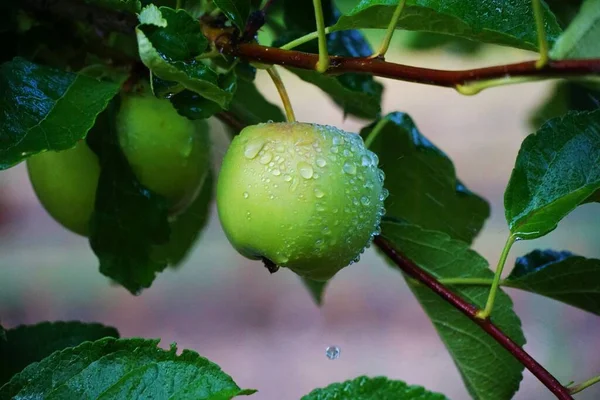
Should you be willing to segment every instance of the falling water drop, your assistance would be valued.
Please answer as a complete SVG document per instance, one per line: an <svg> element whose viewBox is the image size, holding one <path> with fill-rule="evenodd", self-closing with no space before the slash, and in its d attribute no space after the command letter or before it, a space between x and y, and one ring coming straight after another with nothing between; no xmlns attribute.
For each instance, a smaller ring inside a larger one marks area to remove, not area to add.
<svg viewBox="0 0 600 400"><path fill-rule="evenodd" d="M333 360L337 359L340 357L341 349L337 346L330 346L326 348L326 355L328 359Z"/></svg>

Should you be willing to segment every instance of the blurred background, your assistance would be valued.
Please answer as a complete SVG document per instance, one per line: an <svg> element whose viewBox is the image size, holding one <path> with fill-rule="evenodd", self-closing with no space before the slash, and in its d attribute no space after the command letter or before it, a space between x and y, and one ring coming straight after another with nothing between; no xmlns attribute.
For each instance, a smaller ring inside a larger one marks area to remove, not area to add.
<svg viewBox="0 0 600 400"><path fill-rule="evenodd" d="M161 347L176 342L180 348L191 348L220 365L242 387L260 390L253 398L260 400L297 399L315 388L363 375L383 375L445 393L450 399L469 399L458 372L431 324L398 272L386 265L378 255L369 250L359 263L342 270L329 285L322 308L317 307L297 277L284 269L271 276L260 263L244 259L232 249L220 228L214 206L209 223L185 265L176 270L168 270L158 276L152 287L135 298L124 289L110 284L98 271L97 261L86 240L63 229L45 213L32 191L24 164L0 174L0 320L5 327L59 320L95 321L116 327L124 337L162 338ZM423 133L452 158L461 180L472 190L491 201L492 215L473 247L495 265L508 231L504 218L503 194L522 140L532 131L528 118L552 90L552 83L536 83L490 89L470 98L449 89L385 80L384 113L403 110L412 116ZM526 349L562 382L582 381L600 372L599 342L600 318L544 298L510 289L528 341ZM409 47L410 34L396 35L388 60L440 69L462 69L536 58L533 53L488 46L471 51L453 43L428 49ZM558 229L543 239L515 244L507 264L509 271L515 258L535 248L565 249L590 257L600 257L597 234L600 218L596 204L580 207L562 222ZM356 132L368 122L344 117L342 112L316 88L281 70L299 120L334 125ZM554 398L527 370L516 399L547 399ZM216 166L226 149L228 137L218 121L212 121ZM279 105L277 94L266 73L258 73L258 85L268 99ZM325 355L325 349L332 344L341 347L341 358L331 361ZM576 396L582 399L600 399L600 384Z"/></svg>

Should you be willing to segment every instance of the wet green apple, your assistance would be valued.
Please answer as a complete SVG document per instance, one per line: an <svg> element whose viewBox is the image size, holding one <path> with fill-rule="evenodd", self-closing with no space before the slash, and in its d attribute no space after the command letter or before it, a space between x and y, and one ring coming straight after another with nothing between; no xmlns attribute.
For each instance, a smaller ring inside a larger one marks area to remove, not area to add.
<svg viewBox="0 0 600 400"><path fill-rule="evenodd" d="M332 127L306 123L265 123L245 128L232 142L224 158L218 180L217 191L218 214L225 233L232 244L243 256L252 259L267 259L279 266L289 268L301 276L315 280L327 280L341 269L357 260L379 230L380 219L384 212L383 203L388 193L383 187L383 172L379 169L377 155L365 148L361 136Z"/></svg>
<svg viewBox="0 0 600 400"><path fill-rule="evenodd" d="M50 151L30 157L27 162L28 173L36 195L44 207L53 218L68 229L81 235L87 236L89 232L89 222L94 209L95 197L98 180L100 173L100 167L97 157L84 141L80 141L74 148L59 152Z"/></svg>
<svg viewBox="0 0 600 400"><path fill-rule="evenodd" d="M183 212L196 197L209 167L210 159L210 148L208 126L205 121L193 122L178 114L169 101L149 95L123 95L116 123L119 142L126 157L140 183L169 201L171 216ZM89 234L88 226L93 210L100 169L98 157L82 140L73 149L57 152L45 152L29 158L27 162L30 179L37 196L50 215L64 226L74 232L85 236Z"/></svg>

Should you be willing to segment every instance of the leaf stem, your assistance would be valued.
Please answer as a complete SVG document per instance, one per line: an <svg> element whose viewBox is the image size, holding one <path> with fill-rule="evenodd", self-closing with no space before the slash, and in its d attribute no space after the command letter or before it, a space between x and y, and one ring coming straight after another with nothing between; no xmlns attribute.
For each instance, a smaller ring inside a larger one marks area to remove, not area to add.
<svg viewBox="0 0 600 400"><path fill-rule="evenodd" d="M267 68L267 72L273 81L281 98L286 114L286 118L288 122L296 122L294 111L286 89L282 79L274 66L270 66L272 67Z"/></svg>
<svg viewBox="0 0 600 400"><path fill-rule="evenodd" d="M321 73L324 73L329 67L329 63L330 61L327 48L327 43L324 18L321 0L313 0L313 3L315 11L315 17L318 35L319 54L319 58L316 66L316 70Z"/></svg>
<svg viewBox="0 0 600 400"><path fill-rule="evenodd" d="M176 2L175 9L177 10L181 8L181 0L176 0Z"/></svg>
<svg viewBox="0 0 600 400"><path fill-rule="evenodd" d="M599 382L600 382L600 376L596 376L594 377L589 379L579 384L572 386L569 387L569 391L572 395L573 394L580 392L593 385Z"/></svg>
<svg viewBox="0 0 600 400"><path fill-rule="evenodd" d="M501 279L501 275L509 253L511 248L517 238L514 235L510 234L505 244L500 256L496 269L495 274L484 310L477 311L476 317L484 320L490 317L494 304L498 289L500 285Z"/></svg>
<svg viewBox="0 0 600 400"><path fill-rule="evenodd" d="M493 283L493 278L463 278L459 277L457 278L449 278L439 279L439 282L445 285L466 285L487 286L491 286ZM500 280L500 285L504 284Z"/></svg>
<svg viewBox="0 0 600 400"><path fill-rule="evenodd" d="M396 8L389 24L387 28L385 36L380 46L378 51L371 56L371 57L375 58L380 57L384 57L389 47L392 38L395 31L396 26L400 17L406 2L406 0L399 0L398 6Z"/></svg>
<svg viewBox="0 0 600 400"><path fill-rule="evenodd" d="M369 148L378 135L387 123L389 121L387 117L384 117L376 123L376 124L367 137L364 142L366 148Z"/></svg>
<svg viewBox="0 0 600 400"><path fill-rule="evenodd" d="M533 9L536 25L538 41L538 45L540 54L540 58L536 61L536 68L540 69L546 66L550 60L549 55L549 50L547 41L546 36L544 24L543 12L540 0L532 0Z"/></svg>
<svg viewBox="0 0 600 400"><path fill-rule="evenodd" d="M543 80L548 78L541 76L515 77L508 76L500 78L468 82L464 84L458 84L455 88L460 94L468 96L475 95L481 92L482 90L494 87L538 81Z"/></svg>
<svg viewBox="0 0 600 400"><path fill-rule="evenodd" d="M290 50L303 44L319 37L319 33L318 31L314 31L289 42L289 43L286 44L280 47L280 49L285 50ZM331 27L326 27L325 30L325 34L329 34L331 31L330 32Z"/></svg>
<svg viewBox="0 0 600 400"><path fill-rule="evenodd" d="M448 303L458 310L475 323L509 352L560 400L574 400L568 390L552 375L530 355L522 348L513 341L501 330L488 319L483 320L477 317L478 310L474 305L470 304L443 285L434 277L422 269L395 249L389 242L380 236L374 238L374 242L404 273L426 286Z"/></svg>

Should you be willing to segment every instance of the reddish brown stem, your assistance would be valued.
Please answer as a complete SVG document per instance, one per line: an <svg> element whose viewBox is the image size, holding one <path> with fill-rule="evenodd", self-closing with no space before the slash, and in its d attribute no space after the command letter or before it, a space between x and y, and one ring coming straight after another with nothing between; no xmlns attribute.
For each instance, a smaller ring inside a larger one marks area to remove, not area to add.
<svg viewBox="0 0 600 400"><path fill-rule="evenodd" d="M445 87L454 87L472 82L509 77L560 77L600 75L600 59L583 59L550 61L545 67L538 69L535 61L528 61L512 64L465 70L452 71L423 68L388 62L381 58L361 57L350 57L330 56L330 66L326 72L330 74L355 73L361 73L399 80ZM224 53L245 59L245 60L296 68L314 70L319 56L315 54L291 50L287 50L250 43L237 43L232 39L231 34L222 28L215 28L210 26L210 21L202 21L203 33Z"/></svg>
<svg viewBox="0 0 600 400"><path fill-rule="evenodd" d="M553 393L560 400L573 399L568 389L564 387L561 383L542 366L522 348L513 341L503 332L491 322L489 318L484 320L477 318L478 308L470 304L443 285L434 277L422 269L395 249L390 243L380 236L375 238L374 242L404 273L426 286L443 299L461 312L480 327L509 352Z"/></svg>

